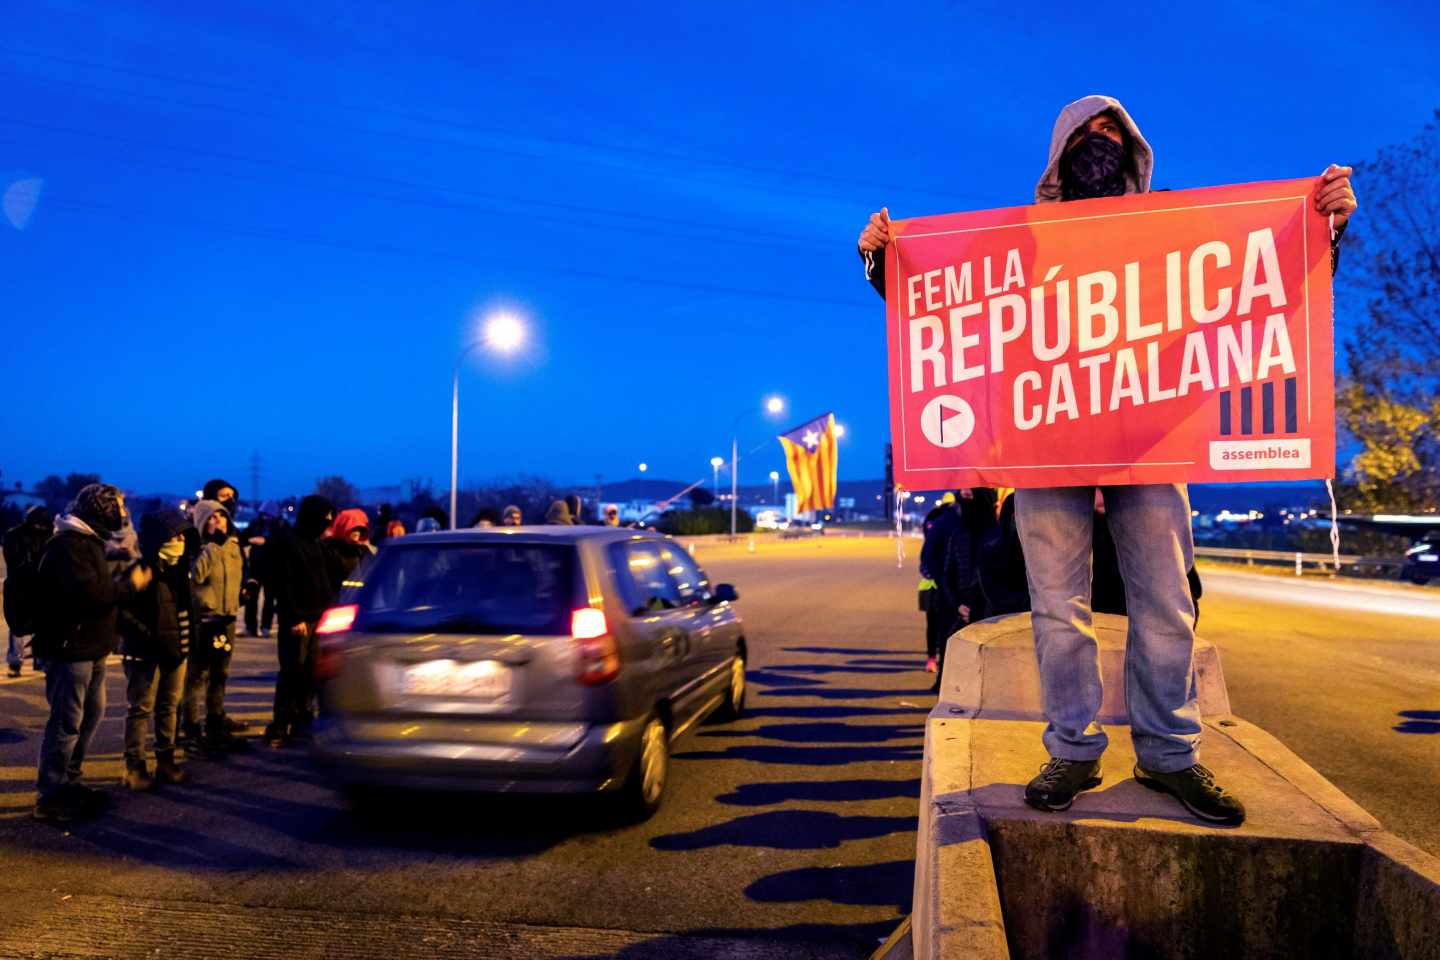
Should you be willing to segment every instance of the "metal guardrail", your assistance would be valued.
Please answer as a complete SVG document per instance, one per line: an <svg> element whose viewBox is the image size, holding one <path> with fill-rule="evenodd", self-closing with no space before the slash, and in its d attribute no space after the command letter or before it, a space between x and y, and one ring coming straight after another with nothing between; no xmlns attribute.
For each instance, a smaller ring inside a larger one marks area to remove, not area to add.
<svg viewBox="0 0 1440 960"><path fill-rule="evenodd" d="M1232 560L1242 560L1249 565L1257 563L1294 565L1296 576L1301 575L1304 566L1313 566L1323 570L1327 569L1336 570L1334 556L1329 553L1307 553L1296 551L1263 550L1238 548L1202 547L1197 546L1194 551L1197 557ZM1351 567L1357 570L1397 570L1404 565L1404 557L1368 557L1356 555L1340 555L1339 560L1340 568Z"/></svg>

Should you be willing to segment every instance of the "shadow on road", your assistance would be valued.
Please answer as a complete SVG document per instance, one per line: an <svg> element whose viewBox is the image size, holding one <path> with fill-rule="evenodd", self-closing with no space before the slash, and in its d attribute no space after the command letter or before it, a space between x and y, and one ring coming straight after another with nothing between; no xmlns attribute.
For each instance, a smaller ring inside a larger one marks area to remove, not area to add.
<svg viewBox="0 0 1440 960"><path fill-rule="evenodd" d="M663 835L650 839L650 845L657 850L696 850L725 845L789 850L832 849L849 840L865 839L903 832L913 832L916 824L914 817L845 816L827 811L807 810L782 810L742 817L687 833Z"/></svg>
<svg viewBox="0 0 1440 960"><path fill-rule="evenodd" d="M1440 734L1440 711L1414 710L1400 711L1398 715L1404 719L1393 727L1394 732L1409 734Z"/></svg>
<svg viewBox="0 0 1440 960"><path fill-rule="evenodd" d="M833 781L793 781L741 784L731 793L719 795L715 798L718 802L739 806L763 806L795 801L851 802L897 798L918 798L920 794L920 779L903 780L865 779Z"/></svg>

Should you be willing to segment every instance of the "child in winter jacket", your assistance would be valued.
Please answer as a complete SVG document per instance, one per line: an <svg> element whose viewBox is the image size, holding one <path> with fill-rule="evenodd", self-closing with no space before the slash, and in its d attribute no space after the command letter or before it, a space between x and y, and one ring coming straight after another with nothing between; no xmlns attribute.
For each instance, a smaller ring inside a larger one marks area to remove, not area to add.
<svg viewBox="0 0 1440 960"><path fill-rule="evenodd" d="M191 566L191 580L199 618L197 641L191 648L184 700L184 734L190 740L202 740L207 749L222 751L242 748L246 744L234 734L247 725L228 718L224 711L224 696L236 635L236 622L241 610L241 593L244 580L242 551L233 529L230 513L219 501L201 500L193 508L193 522L200 535L201 547ZM197 718L202 698L205 710L203 735Z"/></svg>
<svg viewBox="0 0 1440 960"><path fill-rule="evenodd" d="M187 519L177 511L162 510L146 514L141 520L138 537L139 560L154 572L149 587L132 595L120 607L116 628L121 637L122 663L126 678L128 708L125 725L125 786L133 790L148 790L158 783L180 784L189 778L174 760L178 711L183 694L188 655L194 638L197 620L189 577L189 562L198 552L198 535ZM153 778L146 761L145 743L148 723L153 714L156 765Z"/></svg>

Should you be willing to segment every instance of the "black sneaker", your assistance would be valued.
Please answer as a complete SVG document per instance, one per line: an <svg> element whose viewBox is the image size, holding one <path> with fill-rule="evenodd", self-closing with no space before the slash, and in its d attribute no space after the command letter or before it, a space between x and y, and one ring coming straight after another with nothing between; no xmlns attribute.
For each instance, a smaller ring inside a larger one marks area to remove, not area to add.
<svg viewBox="0 0 1440 960"><path fill-rule="evenodd" d="M8 669L8 674L10 678L19 678L21 675L21 666L17 664L13 665L10 665Z"/></svg>
<svg viewBox="0 0 1440 960"><path fill-rule="evenodd" d="M1039 773L1026 787L1024 797L1026 803L1034 808L1050 812L1058 812L1068 809L1079 792L1097 787L1102 783L1100 760L1075 761L1052 757L1041 769Z"/></svg>
<svg viewBox="0 0 1440 960"><path fill-rule="evenodd" d="M46 797L39 798L33 810L34 819L55 823L67 823L82 819L85 815L76 797L60 790Z"/></svg>
<svg viewBox="0 0 1440 960"><path fill-rule="evenodd" d="M111 801L109 795L105 792L88 786L77 781L66 784L58 792L67 801L76 807L80 816L93 816L106 810L110 805Z"/></svg>
<svg viewBox="0 0 1440 960"><path fill-rule="evenodd" d="M1212 772L1200 764L1195 764L1186 769L1170 773L1148 772L1137 766L1133 770L1135 780L1145 787L1174 796L1196 817L1212 823L1234 826L1242 824L1245 818L1245 809L1239 801L1216 784Z"/></svg>
<svg viewBox="0 0 1440 960"><path fill-rule="evenodd" d="M180 744L189 743L197 743L203 739L203 728L199 722L182 722L179 726L176 735L176 742Z"/></svg>

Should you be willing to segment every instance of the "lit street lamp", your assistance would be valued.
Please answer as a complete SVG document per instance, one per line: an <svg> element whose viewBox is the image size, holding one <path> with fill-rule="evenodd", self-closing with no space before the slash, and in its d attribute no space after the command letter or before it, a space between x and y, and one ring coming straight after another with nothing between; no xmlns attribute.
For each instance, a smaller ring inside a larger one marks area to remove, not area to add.
<svg viewBox="0 0 1440 960"><path fill-rule="evenodd" d="M837 423L834 428L834 434L837 439L845 437L846 432L845 425Z"/></svg>
<svg viewBox="0 0 1440 960"><path fill-rule="evenodd" d="M460 368L467 356L475 350L483 348L500 355L512 355L525 341L527 332L521 320L510 313L497 313L491 315L485 322L479 339L473 341L462 350L455 362L452 383L452 422L450 514L450 529L457 529L458 491L458 389Z"/></svg>
<svg viewBox="0 0 1440 960"><path fill-rule="evenodd" d="M640 473L645 473L648 469L648 463L643 462L638 465L638 469Z"/></svg>
<svg viewBox="0 0 1440 960"><path fill-rule="evenodd" d="M710 463L712 467L712 491L718 494L718 471L720 467L725 461L720 457L716 456L711 458Z"/></svg>
<svg viewBox="0 0 1440 960"><path fill-rule="evenodd" d="M732 478L731 521L731 537L735 537L737 530L738 483L738 429L742 420L755 411L747 410L736 417L732 427L732 447L731 468ZM778 396L771 396L765 400L764 409L767 414L773 416L782 413L785 408L784 400Z"/></svg>
<svg viewBox="0 0 1440 960"><path fill-rule="evenodd" d="M778 471L772 470L769 475L772 482L772 503L779 504L778 493L778 485L779 475Z"/></svg>

